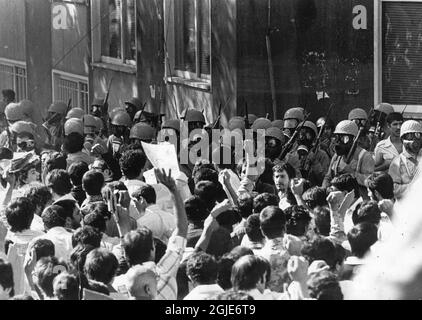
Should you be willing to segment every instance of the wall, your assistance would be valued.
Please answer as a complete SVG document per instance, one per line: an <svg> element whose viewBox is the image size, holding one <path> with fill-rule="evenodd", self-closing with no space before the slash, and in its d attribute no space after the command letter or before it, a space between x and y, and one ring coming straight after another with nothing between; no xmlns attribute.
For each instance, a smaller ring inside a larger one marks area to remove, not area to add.
<svg viewBox="0 0 422 320"><path fill-rule="evenodd" d="M52 85L51 65L52 61L51 24L51 5L49 0L25 0L25 11L26 49L26 53L28 93L28 99L34 102L40 109L44 113L52 101Z"/></svg>
<svg viewBox="0 0 422 320"><path fill-rule="evenodd" d="M305 54L311 52L325 53L329 77L326 85L328 93L336 104L333 119L337 121L345 118L352 107L359 106L369 110L373 104L373 1L365 0L289 0L277 1L273 0L271 11L271 39L279 119L289 107L304 106L312 113L311 119L315 120L320 116L324 115L329 103L318 102L313 89L305 90L303 83L310 76L303 67ZM268 2L263 0L243 0L237 2L238 22L237 42L238 46L238 95L240 104L248 103L249 111L264 117L268 112L272 117L271 95L265 37L268 29ZM363 5L367 8L368 30L354 30L352 23L354 17L353 8L357 5ZM359 90L359 95L349 95L345 93L353 86L345 80L346 74L352 70L353 57L360 71L356 86Z"/></svg>
<svg viewBox="0 0 422 320"><path fill-rule="evenodd" d="M1 23L0 34L0 57L5 58L22 61L26 61L25 34L25 0L0 0L0 19Z"/></svg>

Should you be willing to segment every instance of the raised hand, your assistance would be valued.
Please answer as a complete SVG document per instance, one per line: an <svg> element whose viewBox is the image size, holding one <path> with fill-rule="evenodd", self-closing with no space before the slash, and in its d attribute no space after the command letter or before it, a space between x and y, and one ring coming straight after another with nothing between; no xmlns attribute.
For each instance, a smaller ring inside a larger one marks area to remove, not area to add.
<svg viewBox="0 0 422 320"><path fill-rule="evenodd" d="M177 190L176 183L174 179L172 178L171 173L171 169L169 169L169 173L167 174L164 169L155 169L155 174L158 182L162 184L168 188L171 192L176 192Z"/></svg>

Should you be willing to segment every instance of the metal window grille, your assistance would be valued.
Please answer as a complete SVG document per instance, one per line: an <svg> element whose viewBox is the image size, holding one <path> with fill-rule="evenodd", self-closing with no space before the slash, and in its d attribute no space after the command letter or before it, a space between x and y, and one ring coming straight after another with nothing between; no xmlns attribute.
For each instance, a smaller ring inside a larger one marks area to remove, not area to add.
<svg viewBox="0 0 422 320"><path fill-rule="evenodd" d="M16 95L16 100L20 101L27 98L27 80L26 69L23 67L12 65L0 63L0 89L11 89L15 91Z"/></svg>

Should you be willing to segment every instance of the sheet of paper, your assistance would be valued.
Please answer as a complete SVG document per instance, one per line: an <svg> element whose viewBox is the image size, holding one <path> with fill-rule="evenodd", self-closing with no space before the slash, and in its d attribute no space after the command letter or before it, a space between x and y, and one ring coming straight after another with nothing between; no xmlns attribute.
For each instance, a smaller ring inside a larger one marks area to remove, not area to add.
<svg viewBox="0 0 422 320"><path fill-rule="evenodd" d="M176 151L173 145L169 144L165 144L157 145L149 144L142 142L142 145L145 153L148 158L153 166L158 169L164 169L167 173L170 168L172 171L172 176L177 177L180 173L178 161Z"/></svg>
<svg viewBox="0 0 422 320"><path fill-rule="evenodd" d="M153 185L158 184L156 178L154 169L147 171L143 173L144 179L145 177L145 182L150 185Z"/></svg>

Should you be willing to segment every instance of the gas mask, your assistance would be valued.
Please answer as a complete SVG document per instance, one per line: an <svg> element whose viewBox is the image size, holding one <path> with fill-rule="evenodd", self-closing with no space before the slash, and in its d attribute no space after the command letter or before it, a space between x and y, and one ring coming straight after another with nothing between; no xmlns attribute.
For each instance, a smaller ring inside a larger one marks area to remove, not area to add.
<svg viewBox="0 0 422 320"><path fill-rule="evenodd" d="M336 138L334 146L335 146L335 151L338 156L344 156L348 154L353 144L353 136L347 135L336 135L335 139Z"/></svg>
<svg viewBox="0 0 422 320"><path fill-rule="evenodd" d="M312 144L315 137L313 133L309 129L305 128L304 128L300 131L299 136L297 141L299 145L301 145L306 146L309 150L312 146Z"/></svg>
<svg viewBox="0 0 422 320"><path fill-rule="evenodd" d="M99 106L92 106L91 109L91 115L95 116L96 117L101 118L102 116L101 107Z"/></svg>
<svg viewBox="0 0 422 320"><path fill-rule="evenodd" d="M126 135L127 129L126 127L122 126L113 126L113 132L115 136L120 137L124 137Z"/></svg>
<svg viewBox="0 0 422 320"><path fill-rule="evenodd" d="M265 137L266 144L265 145L265 153L266 157L270 159L274 159L278 157L280 154L282 150L282 144L280 140L273 137Z"/></svg>
<svg viewBox="0 0 422 320"><path fill-rule="evenodd" d="M409 133L405 135L404 135L402 139L404 148L409 152L413 154L418 154L422 147L422 134L418 132L416 133Z"/></svg>

